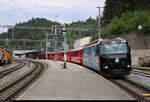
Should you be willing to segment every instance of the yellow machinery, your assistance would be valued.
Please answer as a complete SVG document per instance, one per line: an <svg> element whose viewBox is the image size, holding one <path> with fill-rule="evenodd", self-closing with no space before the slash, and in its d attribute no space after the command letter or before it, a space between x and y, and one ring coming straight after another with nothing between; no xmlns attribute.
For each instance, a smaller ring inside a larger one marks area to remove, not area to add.
<svg viewBox="0 0 150 102"><path fill-rule="evenodd" d="M6 49L2 48L0 48L0 64L5 64L13 62L12 61L12 52Z"/></svg>

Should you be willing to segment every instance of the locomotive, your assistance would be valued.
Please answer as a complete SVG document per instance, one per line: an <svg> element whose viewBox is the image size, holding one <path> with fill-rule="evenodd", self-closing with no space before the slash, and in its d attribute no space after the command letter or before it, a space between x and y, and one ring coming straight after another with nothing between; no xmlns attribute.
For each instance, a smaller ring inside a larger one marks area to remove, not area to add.
<svg viewBox="0 0 150 102"><path fill-rule="evenodd" d="M128 44L127 40L126 40L122 38L117 38L115 39L110 39L100 40L95 44L93 44L84 48L83 49L83 65L87 66L97 71L104 76L108 77L117 76L121 76L128 75L130 74L131 66L131 53L130 46Z"/></svg>
<svg viewBox="0 0 150 102"><path fill-rule="evenodd" d="M91 69L99 73L105 77L123 76L128 75L130 74L131 66L131 52L130 47L128 44L127 40L126 40L122 38L117 38L115 39L100 39L91 43L87 45L82 48L75 50L70 50L66 52L67 56L67 61L70 62L71 62L86 66L90 69ZM49 52L48 55L48 59L53 60L53 59L60 60L64 61L64 52Z"/></svg>

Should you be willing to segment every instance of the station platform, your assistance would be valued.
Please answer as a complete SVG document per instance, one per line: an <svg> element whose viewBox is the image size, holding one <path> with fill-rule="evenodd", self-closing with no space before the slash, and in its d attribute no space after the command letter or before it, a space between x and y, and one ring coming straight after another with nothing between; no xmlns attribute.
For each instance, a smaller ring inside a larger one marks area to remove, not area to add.
<svg viewBox="0 0 150 102"><path fill-rule="evenodd" d="M16 99L19 100L136 100L133 98L118 87L104 78L98 74L82 66L75 64L71 63L67 63L67 69L64 69L61 64L63 64L63 62L59 61L47 61L48 64L48 68L42 76L30 87L21 95Z"/></svg>

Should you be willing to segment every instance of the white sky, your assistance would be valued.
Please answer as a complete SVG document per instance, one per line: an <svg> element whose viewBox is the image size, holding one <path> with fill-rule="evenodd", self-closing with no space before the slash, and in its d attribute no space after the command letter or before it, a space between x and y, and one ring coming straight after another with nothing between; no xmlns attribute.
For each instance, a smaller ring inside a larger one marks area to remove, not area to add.
<svg viewBox="0 0 150 102"><path fill-rule="evenodd" d="M104 5L105 0L0 0L0 24L6 24L10 25L21 22L26 21L32 18L33 17L37 18L35 17L45 18L51 20L56 20L62 23L69 23L73 21L82 20L84 20L88 18L88 17L92 17L95 18L98 14L98 9L95 7L99 6L103 7ZM18 8L13 1L15 1L21 10L18 9ZM58 15L58 17L55 17L55 15Z"/></svg>

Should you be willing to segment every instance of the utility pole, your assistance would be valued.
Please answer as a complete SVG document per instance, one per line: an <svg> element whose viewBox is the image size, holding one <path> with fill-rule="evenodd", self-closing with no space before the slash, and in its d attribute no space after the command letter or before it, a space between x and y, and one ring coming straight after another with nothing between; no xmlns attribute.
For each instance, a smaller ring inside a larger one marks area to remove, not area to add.
<svg viewBox="0 0 150 102"><path fill-rule="evenodd" d="M81 47L80 44L81 46L80 42L81 36L81 32L79 28L79 48Z"/></svg>
<svg viewBox="0 0 150 102"><path fill-rule="evenodd" d="M101 38L100 33L100 21L101 17L100 12L101 14L101 8L103 7L97 7L99 10L99 15L98 20L99 18L98 22L99 34L99 40Z"/></svg>
<svg viewBox="0 0 150 102"><path fill-rule="evenodd" d="M48 33L46 31L45 33L46 45L46 61L48 58L47 51L48 53L47 49L48 45L47 47L48 42L47 44L48 40Z"/></svg>
<svg viewBox="0 0 150 102"><path fill-rule="evenodd" d="M67 68L66 65L67 56L66 51L66 45L67 47L66 38L66 32L65 23L63 26L63 30L64 42L64 66L62 67Z"/></svg>
<svg viewBox="0 0 150 102"><path fill-rule="evenodd" d="M56 22L55 31L55 53L57 50L57 18L60 17L56 14L55 16L54 14Z"/></svg>
<svg viewBox="0 0 150 102"><path fill-rule="evenodd" d="M57 50L57 26L55 26L55 35L54 33L55 37L55 53Z"/></svg>
<svg viewBox="0 0 150 102"><path fill-rule="evenodd" d="M15 29L13 27L12 30L12 50L14 50L14 44L15 46L14 37L14 33Z"/></svg>

